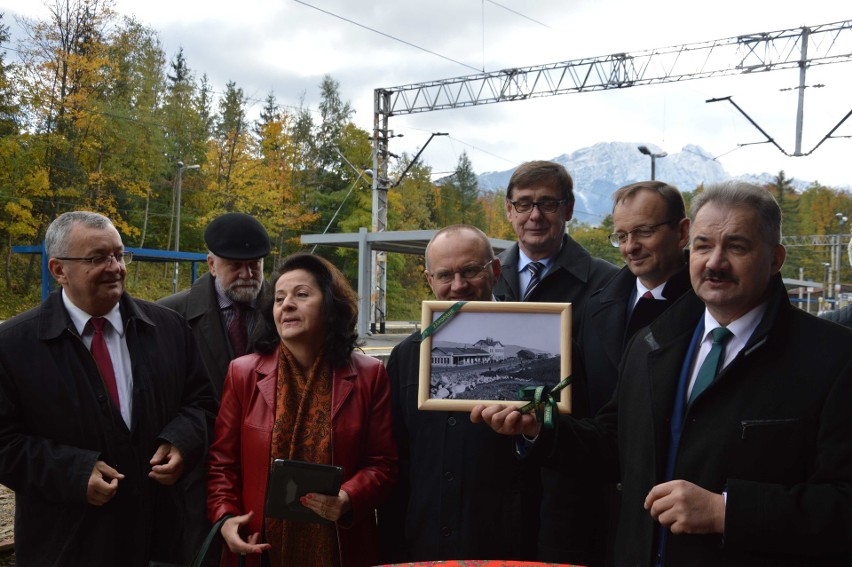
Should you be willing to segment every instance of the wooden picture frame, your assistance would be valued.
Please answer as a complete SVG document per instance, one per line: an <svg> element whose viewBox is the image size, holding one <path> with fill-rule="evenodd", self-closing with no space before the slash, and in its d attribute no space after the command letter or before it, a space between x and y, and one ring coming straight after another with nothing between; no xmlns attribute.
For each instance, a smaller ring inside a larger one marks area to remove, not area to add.
<svg viewBox="0 0 852 567"><path fill-rule="evenodd" d="M520 387L543 385L552 387L571 374L571 303L502 302L472 301L464 304L457 313L421 341L418 401L420 410L469 411L477 404L497 404L523 406L526 402L517 398ZM426 329L457 302L449 301L423 301L422 306L422 328ZM561 413L571 413L571 385L559 392L557 406Z"/></svg>

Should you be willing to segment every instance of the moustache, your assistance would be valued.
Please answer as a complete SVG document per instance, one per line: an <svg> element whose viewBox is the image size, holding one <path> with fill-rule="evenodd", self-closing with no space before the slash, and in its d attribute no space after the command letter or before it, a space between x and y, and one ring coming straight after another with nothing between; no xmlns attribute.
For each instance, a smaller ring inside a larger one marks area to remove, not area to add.
<svg viewBox="0 0 852 567"><path fill-rule="evenodd" d="M723 281L727 281L733 283L738 283L739 279L729 272L717 271L709 269L705 269L702 273L701 277L702 281L707 280Z"/></svg>
<svg viewBox="0 0 852 567"><path fill-rule="evenodd" d="M249 286L255 288L260 288L261 282L257 279L247 279L237 278L229 287L230 290L236 287Z"/></svg>

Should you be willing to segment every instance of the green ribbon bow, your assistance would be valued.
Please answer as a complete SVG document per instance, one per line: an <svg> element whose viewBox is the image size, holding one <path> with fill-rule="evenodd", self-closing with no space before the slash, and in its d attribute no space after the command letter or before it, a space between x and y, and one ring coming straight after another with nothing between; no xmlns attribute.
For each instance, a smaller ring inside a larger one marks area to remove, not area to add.
<svg viewBox="0 0 852 567"><path fill-rule="evenodd" d="M555 396L572 382L571 375L564 378L561 382L551 389L546 386L530 386L519 389L519 399L530 401L517 410L522 413L535 412L536 419L547 429L553 429L557 426L558 422L556 418L558 415L557 401Z"/></svg>

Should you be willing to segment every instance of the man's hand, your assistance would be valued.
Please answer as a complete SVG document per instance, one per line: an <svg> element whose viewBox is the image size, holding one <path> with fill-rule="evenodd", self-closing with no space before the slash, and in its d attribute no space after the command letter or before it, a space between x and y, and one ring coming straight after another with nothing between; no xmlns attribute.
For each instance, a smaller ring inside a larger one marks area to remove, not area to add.
<svg viewBox="0 0 852 567"><path fill-rule="evenodd" d="M470 418L473 423L484 422L496 432L505 435L525 435L531 438L537 437L541 428L534 415L518 412L516 408L512 406L495 405L487 406L479 404L471 410Z"/></svg>
<svg viewBox="0 0 852 567"><path fill-rule="evenodd" d="M254 554L258 554L271 547L271 544L259 544L260 538L260 533L251 534L248 538L244 540L239 533L241 525L247 525L254 512L251 511L244 515L231 517L224 522L221 528L220 532L225 542L232 553L244 555L249 553Z"/></svg>
<svg viewBox="0 0 852 567"><path fill-rule="evenodd" d="M300 499L302 505L310 509L323 518L335 522L337 521L351 509L351 502L349 496L345 491L341 489L337 497L314 493L308 493Z"/></svg>
<svg viewBox="0 0 852 567"><path fill-rule="evenodd" d="M707 534L714 533L723 534L725 518L725 500L722 494L713 493L684 480L674 480L653 487L645 499L644 508L650 511L652 517L671 530L672 534Z"/></svg>
<svg viewBox="0 0 852 567"><path fill-rule="evenodd" d="M152 468L148 475L149 477L163 485L170 486L177 482L180 478L184 469L184 463L183 458L180 452L176 447L169 443L162 443L159 447L150 461Z"/></svg>
<svg viewBox="0 0 852 567"><path fill-rule="evenodd" d="M117 492L119 480L123 480L125 476L102 461L97 461L95 465L88 481L86 497L87 502L95 506L102 506L111 500Z"/></svg>

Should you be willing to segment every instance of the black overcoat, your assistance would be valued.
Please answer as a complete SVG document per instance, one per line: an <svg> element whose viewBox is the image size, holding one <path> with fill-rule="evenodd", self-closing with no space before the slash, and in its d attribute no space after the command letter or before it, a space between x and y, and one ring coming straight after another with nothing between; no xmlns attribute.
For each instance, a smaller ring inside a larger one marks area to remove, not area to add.
<svg viewBox="0 0 852 567"><path fill-rule="evenodd" d="M666 565L731 566L848 565L852 541L852 405L852 332L792 307L780 277L774 278L767 311L746 346L687 410L674 470L674 478L687 480L715 493L727 492L725 535L670 535ZM659 527L642 505L651 487L665 481L664 473L669 445L671 417L679 376L695 329L704 313L704 304L690 291L655 321L635 335L624 353L615 397L592 419L563 421L557 436L557 456L572 474L585 474L597 478L617 478L620 463L623 500L615 550L616 565L651 566Z"/></svg>
<svg viewBox="0 0 852 567"><path fill-rule="evenodd" d="M208 450L208 422L215 416L215 403L211 387L185 321L170 310L123 294L120 304L132 366L133 388L132 424L129 430L109 399L93 359L73 325L62 302L61 291L53 292L43 304L0 325L0 481L16 492L15 548L18 564L33 567L147 566L147 560L189 561L181 548L185 528L204 520L203 500L187 501L180 482L168 488L148 478L151 458L161 442L169 442L179 449L189 471ZM99 507L86 503L87 482L97 460L103 460L125 475L114 499Z"/></svg>

